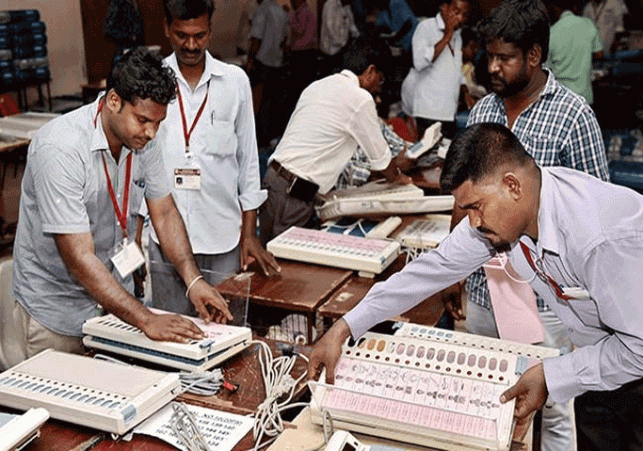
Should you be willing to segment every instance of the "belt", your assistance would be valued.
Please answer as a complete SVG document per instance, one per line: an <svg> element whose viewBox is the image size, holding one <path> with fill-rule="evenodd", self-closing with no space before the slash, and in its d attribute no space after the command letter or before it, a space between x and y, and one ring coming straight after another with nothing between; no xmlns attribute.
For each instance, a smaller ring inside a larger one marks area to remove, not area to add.
<svg viewBox="0 0 643 451"><path fill-rule="evenodd" d="M292 173L281 165L280 163L275 160L272 160L270 164L271 167L275 170L276 174L292 184L293 182L297 177L297 176Z"/></svg>

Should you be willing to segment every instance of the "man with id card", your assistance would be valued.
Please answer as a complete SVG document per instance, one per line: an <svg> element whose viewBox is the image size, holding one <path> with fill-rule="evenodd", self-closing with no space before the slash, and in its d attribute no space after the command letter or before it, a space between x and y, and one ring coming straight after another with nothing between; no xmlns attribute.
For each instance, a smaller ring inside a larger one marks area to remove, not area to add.
<svg viewBox="0 0 643 451"><path fill-rule="evenodd" d="M225 301L216 290L204 281L195 263L183 223L171 195L167 176L163 171L160 150L152 140L166 114L166 105L176 96L175 77L158 56L142 48L128 52L112 69L105 94L91 104L80 108L52 121L38 131L31 142L22 187L19 218L14 249L13 281L16 300L11 321L4 318L0 351L0 366L10 367L46 348L82 353L82 324L103 308L140 329L151 339L182 342L205 336L191 321L176 315L160 315L152 313L123 288L121 281L142 263L141 251L127 234L130 200L144 195L163 248L189 288L186 294L206 321L215 320L224 322L233 319Z"/></svg>
<svg viewBox="0 0 643 451"><path fill-rule="evenodd" d="M545 359L527 370L498 400L503 403L516 398L515 416L523 427L535 410L543 408L548 396L556 403L565 403L575 397L575 402L591 408L580 410L603 443L597 447L579 443L579 450L640 449L643 442L643 303L640 298L643 291L643 196L628 188L611 184L583 172L568 168L538 166L517 137L503 124L481 123L471 126L454 139L446 155L440 182L442 190L454 194L455 202L467 214L437 248L423 254L383 282L376 284L356 307L335 323L316 344L310 357L308 376L312 378L319 367L325 367L327 381L331 384L343 341L350 335L356 340L372 326L406 311L485 264L500 252L506 252L518 279L530 285L543 299L564 325L575 347L571 353ZM523 318L515 318L515 322L525 323Z"/></svg>
<svg viewBox="0 0 643 451"><path fill-rule="evenodd" d="M177 99L168 105L167 118L160 127L157 139L162 150L165 169L173 184L173 196L185 224L197 264L208 282L214 285L243 269L255 258L265 274L280 269L273 256L260 245L256 231L257 209L268 197L260 185L258 156L250 84L243 69L214 59L206 49L210 39L214 4L212 0L164 0L165 31L174 52L163 61L176 73ZM181 314L194 315L198 312L183 296L186 285L158 244L159 240L153 228L150 243L150 270L152 286L152 306ZM244 322L245 306L234 302L229 305L238 324Z"/></svg>

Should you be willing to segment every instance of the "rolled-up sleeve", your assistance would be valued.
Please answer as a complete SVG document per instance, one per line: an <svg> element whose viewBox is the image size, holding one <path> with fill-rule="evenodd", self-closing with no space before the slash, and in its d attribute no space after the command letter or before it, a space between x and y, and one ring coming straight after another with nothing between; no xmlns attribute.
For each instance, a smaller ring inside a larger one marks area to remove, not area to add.
<svg viewBox="0 0 643 451"><path fill-rule="evenodd" d="M369 98L362 103L356 111L356 113L351 122L350 131L357 143L363 150L367 156L371 164L371 169L375 171L381 171L387 168L392 159L392 155L381 130L379 119L375 108L375 104L373 100Z"/></svg>
<svg viewBox="0 0 643 451"><path fill-rule="evenodd" d="M30 153L30 163L33 173L35 188L42 224L43 232L50 233L84 233L90 231L90 221L83 197L85 181L85 176L79 155L73 152L63 152L56 146L49 144L41 145L37 142L31 144L37 147L37 151Z"/></svg>
<svg viewBox="0 0 643 451"><path fill-rule="evenodd" d="M171 175L166 170L163 157L160 140L155 140L140 154L141 162L141 167L145 169L145 198L157 199L164 197L171 193L172 185Z"/></svg>
<svg viewBox="0 0 643 451"><path fill-rule="evenodd" d="M433 61L435 45L441 38L434 19L426 19L428 21L426 24L422 23L418 27L417 26L412 38L412 43L413 65L416 70L421 71L430 67L433 66Z"/></svg>

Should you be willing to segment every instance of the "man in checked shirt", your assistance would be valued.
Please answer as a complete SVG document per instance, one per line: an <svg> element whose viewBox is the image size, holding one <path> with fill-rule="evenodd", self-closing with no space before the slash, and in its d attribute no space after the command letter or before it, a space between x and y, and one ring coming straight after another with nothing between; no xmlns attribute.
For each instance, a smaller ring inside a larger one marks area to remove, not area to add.
<svg viewBox="0 0 643 451"><path fill-rule="evenodd" d="M606 154L599 125L593 112L584 99L559 83L549 69L542 65L547 58L550 32L547 10L540 0L506 0L493 10L488 18L481 23L480 30L485 39L489 73L493 92L479 101L472 110L467 125L485 122L499 123L509 127L540 166L564 166L586 172L604 180L609 180ZM468 300L467 305L466 330L471 333L493 337L500 336L492 306L485 271L481 268L467 278L465 285ZM543 411L542 450L576 450L573 402L562 405L548 402ZM559 348L563 354L571 352L571 343L561 322L541 299L537 297L538 311L544 327L544 346ZM449 297L445 304L456 319L465 319L457 294ZM455 209L452 224L456 225L465 214Z"/></svg>

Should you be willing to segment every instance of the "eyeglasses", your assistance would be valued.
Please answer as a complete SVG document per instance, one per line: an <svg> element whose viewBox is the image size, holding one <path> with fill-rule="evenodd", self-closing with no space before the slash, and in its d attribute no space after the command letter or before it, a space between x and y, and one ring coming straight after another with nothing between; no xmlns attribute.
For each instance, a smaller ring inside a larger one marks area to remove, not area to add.
<svg viewBox="0 0 643 451"><path fill-rule="evenodd" d="M531 255L531 251L521 240L520 244L522 251L531 267L540 279L545 283L550 285L554 290L558 298L563 299L561 300L569 301L571 298L564 293L561 288L559 284L550 276L544 271L544 266L542 260L538 258L535 263Z"/></svg>

